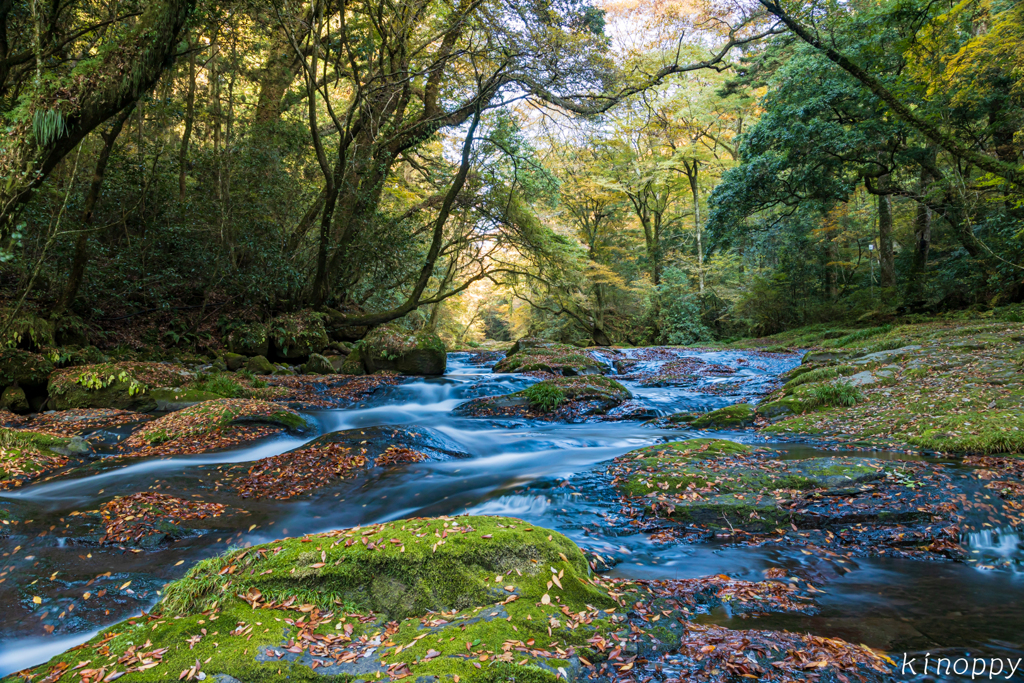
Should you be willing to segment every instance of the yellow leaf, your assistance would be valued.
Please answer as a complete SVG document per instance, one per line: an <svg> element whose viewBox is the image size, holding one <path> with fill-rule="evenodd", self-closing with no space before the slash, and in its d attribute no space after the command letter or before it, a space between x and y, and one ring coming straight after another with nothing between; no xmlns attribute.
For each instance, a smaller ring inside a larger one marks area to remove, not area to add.
<svg viewBox="0 0 1024 683"><path fill-rule="evenodd" d="M34 596L32 599L34 603L38 605L42 603L42 599L38 596Z"/></svg>
<svg viewBox="0 0 1024 683"><path fill-rule="evenodd" d="M551 600L549 594L546 593L542 596L541 601L542 605L546 605L550 604Z"/></svg>

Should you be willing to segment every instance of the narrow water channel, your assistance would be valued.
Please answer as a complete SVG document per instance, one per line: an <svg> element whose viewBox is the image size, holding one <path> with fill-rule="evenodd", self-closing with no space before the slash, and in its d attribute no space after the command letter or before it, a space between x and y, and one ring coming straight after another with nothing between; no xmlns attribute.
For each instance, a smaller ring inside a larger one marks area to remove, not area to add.
<svg viewBox="0 0 1024 683"><path fill-rule="evenodd" d="M699 431L660 429L635 419L564 424L539 421L471 419L452 416L453 409L465 400L514 392L537 380L526 376L494 374L468 354L453 353L443 378L410 381L387 389L353 409L310 413L322 433L348 431L366 439L410 434L429 443L438 459L364 477L310 497L284 501L245 501L215 491L213 484L226 467L286 452L313 438L275 438L238 450L138 462L102 461L67 477L2 494L0 502L28 521L0 540L0 676L36 664L91 637L100 628L155 605L162 585L180 576L197 561L230 547L406 517L471 513L510 515L562 532L586 549L607 558L610 575L633 578L688 578L720 573L746 580L763 580L765 568L781 567L823 589L818 615L742 618L722 609L704 620L733 628L787 629L837 637L889 651L1024 657L1024 574L1020 573L1021 539L1013 530L988 530L963 540L983 563L967 564L891 559L827 559L797 549L736 547L714 543L691 545L656 543L621 522L615 496L598 474L601 463L636 448L661 442L709 436ZM148 550L129 551L88 543L77 513L94 510L112 497L151 489L223 503L238 511L215 520L205 532ZM730 375L705 377L687 386L652 387L624 378L646 415L708 410L761 395L799 358L735 352L687 353L736 371ZM819 457L824 446L793 442L776 444L786 458ZM752 432L716 432L714 436L749 443L769 443ZM920 459L902 453L856 452L857 457ZM629 370L635 374L658 363L637 358ZM1001 567L995 570L978 569L977 564Z"/></svg>

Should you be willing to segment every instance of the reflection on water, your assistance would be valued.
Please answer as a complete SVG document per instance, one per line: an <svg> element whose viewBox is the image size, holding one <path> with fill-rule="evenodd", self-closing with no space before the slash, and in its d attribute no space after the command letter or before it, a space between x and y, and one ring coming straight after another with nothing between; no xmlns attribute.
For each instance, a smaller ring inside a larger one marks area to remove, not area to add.
<svg viewBox="0 0 1024 683"><path fill-rule="evenodd" d="M647 535L631 532L619 516L614 494L593 466L640 446L709 435L693 430L663 430L638 422L598 422L568 425L522 420L478 420L452 417L451 410L467 399L515 392L537 381L531 377L491 374L490 364L477 364L469 354L450 354L447 375L441 378L414 380L389 388L352 409L312 412L322 433L386 426L425 427L463 456L440 462L425 462L386 472L374 471L345 486L291 501L242 501L212 487L223 467L284 453L314 438L278 437L234 451L124 463L100 463L68 477L0 496L0 501L33 521L0 541L6 575L0 585L0 600L8 607L0 617L0 675L39 662L90 637L97 628L153 606L159 586L182 575L192 564L227 547L412 516L471 513L515 516L559 531L613 563L612 575L639 578L685 578L722 573L741 579L760 580L766 568L782 567L822 586L821 613L813 617L777 617L741 620L725 613L707 617L733 627L789 628L842 637L882 648L974 647L984 651L1001 648L1020 653L1024 621L1014 606L1024 594L1019 576L960 565L897 560L836 560L807 556L797 550L652 543ZM82 544L71 525L73 512L97 508L111 497L155 488L181 496L197 495L248 511L207 533L139 554ZM641 387L636 380L624 380L640 404L658 414L711 409L756 397L798 362L796 358L752 356L738 351L700 353L680 350L683 354L735 369L733 375L698 378L678 386ZM1010 560L1019 554L1020 538L1013 530L991 530L972 535L968 544L981 555ZM87 583L109 570L113 582L132 580L136 593L112 591L107 602L79 600ZM41 595L46 608L58 611L76 605L47 637L31 596ZM663 360L643 360L644 349L622 351L622 357L636 360L629 372L654 372ZM818 457L823 451L805 444L779 444L782 458ZM716 436L751 443L765 442L750 432L715 432ZM898 452L856 452L857 457L913 459Z"/></svg>

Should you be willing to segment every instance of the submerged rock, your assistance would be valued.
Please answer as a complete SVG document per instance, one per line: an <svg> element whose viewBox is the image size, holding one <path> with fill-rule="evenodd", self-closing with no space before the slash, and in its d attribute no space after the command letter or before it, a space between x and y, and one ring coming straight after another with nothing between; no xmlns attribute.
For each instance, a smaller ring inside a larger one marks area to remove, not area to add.
<svg viewBox="0 0 1024 683"><path fill-rule="evenodd" d="M869 458L827 457L798 460L780 460L772 451L719 440L698 439L649 447L618 457L609 470L616 488L630 501L657 516L689 528L698 527L730 535L745 533L747 539L801 545L813 542L801 533L814 529L813 543L852 549L857 553L908 556L961 557L963 553L956 541L958 534L956 509L947 503L952 481L942 469L912 462L895 464Z"/></svg>
<svg viewBox="0 0 1024 683"><path fill-rule="evenodd" d="M363 365L368 373L389 370L405 375L435 376L444 374L447 366L447 353L445 345L436 334L426 331L411 333L392 325L384 325L373 330L364 340L358 352Z"/></svg>

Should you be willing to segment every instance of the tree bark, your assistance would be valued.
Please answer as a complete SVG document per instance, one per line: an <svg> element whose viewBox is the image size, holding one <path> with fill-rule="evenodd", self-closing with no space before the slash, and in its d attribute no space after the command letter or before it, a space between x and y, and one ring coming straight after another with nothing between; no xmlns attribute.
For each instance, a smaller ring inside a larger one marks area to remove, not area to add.
<svg viewBox="0 0 1024 683"><path fill-rule="evenodd" d="M99 198L106 168L116 140L135 107L135 103L131 103L116 117L108 131L100 133L104 143L99 155L88 194L83 208L82 223L76 239L75 250L67 284L61 297L54 308L54 314L59 315L72 305L80 287L89 256L89 233L93 222L94 210Z"/></svg>
<svg viewBox="0 0 1024 683"><path fill-rule="evenodd" d="M905 298L909 306L914 309L920 308L923 304L925 297L925 278L930 249L932 216L932 208L923 201L918 201L914 221L915 241ZM927 193L932 180L931 174L926 168L922 168L919 176L918 195L924 197Z"/></svg>
<svg viewBox="0 0 1024 683"><path fill-rule="evenodd" d="M23 208L33 193L62 159L95 128L136 100L155 84L175 56L180 33L197 0L151 0L136 23L118 42L118 46L102 52L98 61L86 60L77 65L65 78L41 81L31 96L22 97L18 106L25 109L18 118L19 122L7 136L5 147L0 154L0 175L8 179L0 189L0 237L6 240L17 225ZM37 134L35 121L45 119L60 121L47 135Z"/></svg>
<svg viewBox="0 0 1024 683"><path fill-rule="evenodd" d="M187 161L190 141L194 120L194 111L196 88L196 64L195 55L192 51L189 56L189 81L186 102L186 110L183 133L179 153L179 202L184 202L186 195Z"/></svg>
<svg viewBox="0 0 1024 683"><path fill-rule="evenodd" d="M893 226L892 208L890 195L881 193L878 197L879 258L880 262L880 286L884 289L894 287L896 283L895 278L894 255L892 232ZM885 177L882 182L887 182Z"/></svg>

